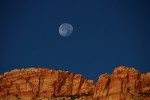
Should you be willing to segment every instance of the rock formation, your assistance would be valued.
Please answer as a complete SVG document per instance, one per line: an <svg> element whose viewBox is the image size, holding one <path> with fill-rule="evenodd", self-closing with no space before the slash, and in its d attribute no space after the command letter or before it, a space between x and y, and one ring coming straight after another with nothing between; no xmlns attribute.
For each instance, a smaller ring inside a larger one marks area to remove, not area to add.
<svg viewBox="0 0 150 100"><path fill-rule="evenodd" d="M92 80L86 79L81 75L79 74L74 74L70 72L66 71L59 70L55 70L44 68L34 68L18 69L7 72L2 75L0 75L0 100L150 100L150 72L148 73L143 74L133 68L129 68L124 66L120 66L116 68L112 74L106 74L100 75L100 76L97 83L94 83Z"/></svg>
<svg viewBox="0 0 150 100"><path fill-rule="evenodd" d="M150 100L150 73L142 74L140 72L133 68L128 68L124 66L120 66L116 68L112 74L106 74L100 75L99 79L96 85L94 95L95 98L98 98L98 100Z"/></svg>

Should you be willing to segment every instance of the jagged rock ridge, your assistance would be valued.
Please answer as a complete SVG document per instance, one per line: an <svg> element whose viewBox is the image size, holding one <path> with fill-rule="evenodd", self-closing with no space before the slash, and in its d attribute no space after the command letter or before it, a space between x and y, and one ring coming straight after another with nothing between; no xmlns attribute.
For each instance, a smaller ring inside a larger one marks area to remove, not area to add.
<svg viewBox="0 0 150 100"><path fill-rule="evenodd" d="M116 68L115 69L112 74L104 74L100 75L100 76L97 83L94 83L93 80L86 79L80 74L74 74L70 72L66 71L49 69L45 68L34 68L18 69L7 72L2 75L0 75L0 100L150 100L150 72L148 73L143 74L133 68L129 68L124 66L120 66Z"/></svg>

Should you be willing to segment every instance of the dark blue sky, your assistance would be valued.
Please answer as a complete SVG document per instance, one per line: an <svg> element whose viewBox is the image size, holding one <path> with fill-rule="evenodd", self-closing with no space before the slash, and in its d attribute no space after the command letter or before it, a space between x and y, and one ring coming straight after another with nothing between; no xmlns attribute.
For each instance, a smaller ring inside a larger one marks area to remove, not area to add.
<svg viewBox="0 0 150 100"><path fill-rule="evenodd" d="M150 4L149 0L73 0L8 0L1 0L0 3L0 72L1 74L12 69L25 67L36 66L45 67L49 68L56 69L68 70L74 73L80 73L86 77L92 79L97 80L98 76L103 73L111 73L116 66L121 65L132 66L143 72L150 71ZM70 37L64 38L59 35L58 30L59 26L65 22L72 24L74 28L74 32Z"/></svg>

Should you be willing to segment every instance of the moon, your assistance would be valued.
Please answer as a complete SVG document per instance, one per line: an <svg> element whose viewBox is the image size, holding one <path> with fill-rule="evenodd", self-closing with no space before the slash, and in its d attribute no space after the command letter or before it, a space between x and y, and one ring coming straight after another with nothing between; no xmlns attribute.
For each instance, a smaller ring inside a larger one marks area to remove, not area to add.
<svg viewBox="0 0 150 100"><path fill-rule="evenodd" d="M63 37L67 37L71 35L73 31L73 26L71 24L67 23L64 23L60 25L59 30L59 34Z"/></svg>

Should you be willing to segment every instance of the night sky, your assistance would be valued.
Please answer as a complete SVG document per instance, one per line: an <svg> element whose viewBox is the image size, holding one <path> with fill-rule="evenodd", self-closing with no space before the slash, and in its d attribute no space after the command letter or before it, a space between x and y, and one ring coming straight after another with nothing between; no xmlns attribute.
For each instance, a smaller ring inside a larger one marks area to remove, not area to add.
<svg viewBox="0 0 150 100"><path fill-rule="evenodd" d="M7 71L18 68L35 67L44 67L54 69L68 70L74 73L81 73L84 77L92 79L96 81L99 75L103 73L111 73L116 66L123 65L134 67L142 72L150 71L150 0L1 0L0 3L0 75ZM68 37L64 37L60 36L58 31L59 27L63 23L71 23L74 29L73 34Z"/></svg>

